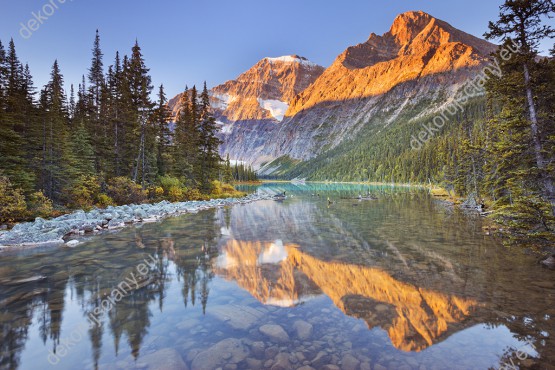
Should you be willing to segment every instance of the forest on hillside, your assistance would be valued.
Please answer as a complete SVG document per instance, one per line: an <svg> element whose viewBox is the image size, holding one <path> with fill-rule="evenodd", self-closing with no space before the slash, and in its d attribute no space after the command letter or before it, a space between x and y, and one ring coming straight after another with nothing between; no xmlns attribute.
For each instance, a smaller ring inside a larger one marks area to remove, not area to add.
<svg viewBox="0 0 555 370"><path fill-rule="evenodd" d="M210 103L206 84L201 92L194 86L183 94L182 108L173 125L169 124L172 119L163 85L158 87L156 101L151 98L154 89L139 43L135 43L129 56L116 53L113 63L105 70L98 30L94 40L91 65L76 89L70 85L68 94L59 62L54 60L48 84L37 91L28 65L23 65L18 58L13 38L6 48L0 40L0 223L29 219L38 216L45 217L76 208L85 209L166 199L171 201L190 200L239 195L230 185L235 179L256 179L251 169L242 166L233 168L228 160L223 162L218 152L220 142L216 135L216 122L210 111Z"/></svg>

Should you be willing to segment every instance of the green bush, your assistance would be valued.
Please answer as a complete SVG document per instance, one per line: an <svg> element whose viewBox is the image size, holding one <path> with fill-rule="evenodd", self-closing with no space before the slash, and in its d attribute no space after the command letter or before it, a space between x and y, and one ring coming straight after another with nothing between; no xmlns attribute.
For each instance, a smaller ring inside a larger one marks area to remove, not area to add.
<svg viewBox="0 0 555 370"><path fill-rule="evenodd" d="M159 184L162 188L164 190L164 194L168 195L170 190L170 189L178 187L180 188L184 186L183 185L179 179L168 175L164 176L160 176L158 179Z"/></svg>
<svg viewBox="0 0 555 370"><path fill-rule="evenodd" d="M115 203L113 199L109 196L103 193L100 193L97 198L96 205L101 208L106 208L106 207L115 205Z"/></svg>
<svg viewBox="0 0 555 370"><path fill-rule="evenodd" d="M190 189L186 192L185 197L185 199L190 201L197 200L204 200L205 198L202 194L198 189Z"/></svg>
<svg viewBox="0 0 555 370"><path fill-rule="evenodd" d="M157 202L163 200L164 198L164 189L160 186L154 186L154 185L147 188L148 199L151 201Z"/></svg>
<svg viewBox="0 0 555 370"><path fill-rule="evenodd" d="M46 218L52 216L54 210L53 207L53 202L49 198L44 195L42 191L38 191L30 195L27 204L28 213L31 218L39 217Z"/></svg>
<svg viewBox="0 0 555 370"><path fill-rule="evenodd" d="M117 177L110 179L107 183L107 195L112 198L114 202L118 205L123 205L132 203L137 204L143 203L147 198L147 191L142 189L142 187L134 182L130 179L125 177Z"/></svg>
<svg viewBox="0 0 555 370"><path fill-rule="evenodd" d="M174 202L182 201L184 199L184 195L183 188L175 186L173 186L168 190L168 194L166 196L169 201Z"/></svg>
<svg viewBox="0 0 555 370"><path fill-rule="evenodd" d="M100 180L96 176L88 175L84 175L77 179L72 185L68 192L68 207L88 210L94 206L98 201L101 194L101 189Z"/></svg>
<svg viewBox="0 0 555 370"><path fill-rule="evenodd" d="M20 189L14 189L8 177L0 176L0 223L12 222L21 220L25 218L27 211L27 206L25 202L25 198Z"/></svg>
<svg viewBox="0 0 555 370"><path fill-rule="evenodd" d="M223 193L232 194L236 192L236 190L232 185L225 183L223 185L222 183L221 189Z"/></svg>
<svg viewBox="0 0 555 370"><path fill-rule="evenodd" d="M185 187L180 179L168 175L159 177L158 181L160 185L163 190L163 198L173 202L181 201L185 200L187 192L187 188Z"/></svg>
<svg viewBox="0 0 555 370"><path fill-rule="evenodd" d="M218 197L222 195L222 189L221 182L217 180L215 180L210 183L210 195L215 196L213 197Z"/></svg>

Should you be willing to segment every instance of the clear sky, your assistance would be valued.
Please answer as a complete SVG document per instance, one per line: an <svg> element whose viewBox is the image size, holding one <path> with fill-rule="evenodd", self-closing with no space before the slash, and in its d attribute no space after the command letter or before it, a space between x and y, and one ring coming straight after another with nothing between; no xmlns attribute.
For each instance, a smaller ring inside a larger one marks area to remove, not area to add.
<svg viewBox="0 0 555 370"><path fill-rule="evenodd" d="M77 84L89 66L95 30L99 28L105 67L113 63L116 50L127 55L136 38L139 42L155 85L164 84L169 96L175 95L187 85L201 84L205 79L210 87L234 78L264 57L298 54L327 67L346 47L365 41L371 32L381 34L387 31L396 15L409 10L423 10L469 33L480 36L486 31L488 21L497 18L499 6L503 0L345 0L341 1L285 0L276 1L260 0L214 0L208 1L166 0L0 0L0 40L6 45L13 36L21 61L29 63L36 85L45 85L53 60L58 59L67 84ZM32 11L43 18L32 33L21 29L33 16Z"/></svg>

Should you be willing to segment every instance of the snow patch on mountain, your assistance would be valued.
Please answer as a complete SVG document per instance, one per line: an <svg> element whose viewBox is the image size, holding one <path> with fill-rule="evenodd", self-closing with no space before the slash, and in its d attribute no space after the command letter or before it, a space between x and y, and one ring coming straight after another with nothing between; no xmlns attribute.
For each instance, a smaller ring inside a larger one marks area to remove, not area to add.
<svg viewBox="0 0 555 370"><path fill-rule="evenodd" d="M286 102L283 102L279 100L266 100L258 98L258 102L263 109L270 111L271 115L279 121L282 121L289 106Z"/></svg>
<svg viewBox="0 0 555 370"><path fill-rule="evenodd" d="M212 98L215 100L212 103L212 107L216 109L220 109L225 110L228 106L230 103L234 101L236 97L232 96L228 94L212 94Z"/></svg>
<svg viewBox="0 0 555 370"><path fill-rule="evenodd" d="M216 123L219 127L221 133L226 134L228 134L232 132L233 128L233 124L229 123L225 123L217 120Z"/></svg>
<svg viewBox="0 0 555 370"><path fill-rule="evenodd" d="M265 58L271 63L277 62L292 63L299 63L303 65L313 67L318 66L318 65L314 63L303 57L293 56L289 55L291 56L284 56L272 58Z"/></svg>

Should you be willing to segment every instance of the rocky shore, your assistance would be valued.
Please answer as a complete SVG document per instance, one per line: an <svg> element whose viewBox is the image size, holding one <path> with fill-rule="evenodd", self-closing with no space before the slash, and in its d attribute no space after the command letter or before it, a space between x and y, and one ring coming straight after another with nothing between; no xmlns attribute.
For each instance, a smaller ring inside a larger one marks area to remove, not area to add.
<svg viewBox="0 0 555 370"><path fill-rule="evenodd" d="M273 199L271 195L265 194L252 194L242 198L217 199L206 201L195 201L171 203L167 201L151 204L112 206L102 209L95 209L89 212L79 211L48 220L38 218L31 222L18 224L12 229L0 234L0 250L6 248L52 244L65 244L69 246L74 246L80 243L74 238L82 235L99 233L108 230L118 229L132 224L152 222L156 222L165 218L190 213L196 213L203 210L253 202L255 201Z"/></svg>

